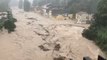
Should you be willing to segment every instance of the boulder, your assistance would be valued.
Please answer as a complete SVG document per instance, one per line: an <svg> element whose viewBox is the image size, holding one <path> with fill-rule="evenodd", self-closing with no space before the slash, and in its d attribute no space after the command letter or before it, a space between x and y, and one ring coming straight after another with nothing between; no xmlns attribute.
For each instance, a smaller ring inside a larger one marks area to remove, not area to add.
<svg viewBox="0 0 107 60"><path fill-rule="evenodd" d="M83 60L93 60L89 57L83 57Z"/></svg>

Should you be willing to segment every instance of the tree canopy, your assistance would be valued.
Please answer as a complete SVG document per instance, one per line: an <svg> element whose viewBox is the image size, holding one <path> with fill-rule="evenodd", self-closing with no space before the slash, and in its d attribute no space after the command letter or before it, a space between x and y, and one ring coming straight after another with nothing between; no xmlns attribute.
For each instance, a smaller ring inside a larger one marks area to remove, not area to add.
<svg viewBox="0 0 107 60"><path fill-rule="evenodd" d="M68 7L69 10L70 8L71 13L75 13L81 11L83 11L89 13L95 13L96 11L97 5L99 0L69 0L68 4L67 8Z"/></svg>
<svg viewBox="0 0 107 60"><path fill-rule="evenodd" d="M23 0L19 0L19 6L18 6L21 10L23 7Z"/></svg>
<svg viewBox="0 0 107 60"><path fill-rule="evenodd" d="M24 11L30 11L31 7L31 2L30 4L29 0L24 0Z"/></svg>
<svg viewBox="0 0 107 60"><path fill-rule="evenodd" d="M75 13L81 11L83 11L89 13L95 13L96 11L97 5L99 0L33 0L33 6L41 5L39 6L44 5L50 3L51 5L56 7L60 7L63 8L61 7L66 8L71 11L70 12L70 13L74 13L75 11Z"/></svg>
<svg viewBox="0 0 107 60"><path fill-rule="evenodd" d="M9 10L9 4L10 0L0 0L0 12L4 12L8 10Z"/></svg>

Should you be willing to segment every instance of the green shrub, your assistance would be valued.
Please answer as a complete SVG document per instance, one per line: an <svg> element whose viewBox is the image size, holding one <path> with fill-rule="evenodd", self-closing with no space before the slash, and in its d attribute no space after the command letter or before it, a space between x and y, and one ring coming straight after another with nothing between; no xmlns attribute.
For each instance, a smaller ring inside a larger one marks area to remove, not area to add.
<svg viewBox="0 0 107 60"><path fill-rule="evenodd" d="M96 44L100 46L101 49L102 47L102 50L107 51L107 28L103 27L99 29L97 35L97 37Z"/></svg>
<svg viewBox="0 0 107 60"><path fill-rule="evenodd" d="M97 33L96 28L95 28L91 26L91 27L88 28L90 29L84 29L82 34L84 38L85 37L88 38L90 40L96 40L97 35L95 34Z"/></svg>
<svg viewBox="0 0 107 60"><path fill-rule="evenodd" d="M5 21L4 26L4 28L8 30L8 33L12 33L10 32L15 31L16 26L14 22L10 20L6 20L8 21Z"/></svg>
<svg viewBox="0 0 107 60"><path fill-rule="evenodd" d="M13 17L11 12L10 11L6 12L9 13L7 15L7 19L9 20L5 21L4 26L4 28L8 30L8 33L12 33L10 32L15 31L16 26L15 23L17 20L14 18Z"/></svg>
<svg viewBox="0 0 107 60"><path fill-rule="evenodd" d="M107 28L106 27L102 27L100 28L92 29L84 30L82 35L88 39L91 40L93 40L96 44L97 45L102 49L102 52L103 50L106 55L107 53Z"/></svg>
<svg viewBox="0 0 107 60"><path fill-rule="evenodd" d="M18 21L14 18L13 17L11 12L10 11L6 12L8 13L6 18L2 17L0 20L0 30L4 29L3 28L3 27L8 30L8 33L12 33L10 32L15 31L16 26L15 23L16 22Z"/></svg>
<svg viewBox="0 0 107 60"><path fill-rule="evenodd" d="M0 30L2 30L4 23L1 18L0 20Z"/></svg>

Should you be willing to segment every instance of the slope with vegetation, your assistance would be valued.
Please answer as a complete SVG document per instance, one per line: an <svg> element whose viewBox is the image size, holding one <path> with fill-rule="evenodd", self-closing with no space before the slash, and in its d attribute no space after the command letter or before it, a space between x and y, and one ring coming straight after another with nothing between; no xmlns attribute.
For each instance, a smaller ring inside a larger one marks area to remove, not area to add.
<svg viewBox="0 0 107 60"><path fill-rule="evenodd" d="M98 5L98 7L97 12L94 16L95 21L93 22L89 28L90 29L84 30L83 36L91 40L95 41L95 42L107 55L107 0L101 0Z"/></svg>

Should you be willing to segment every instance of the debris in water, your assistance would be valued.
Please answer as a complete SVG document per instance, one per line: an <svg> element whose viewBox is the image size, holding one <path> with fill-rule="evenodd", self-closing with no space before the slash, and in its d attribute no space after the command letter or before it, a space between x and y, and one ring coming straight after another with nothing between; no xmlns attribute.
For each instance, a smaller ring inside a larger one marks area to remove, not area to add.
<svg viewBox="0 0 107 60"><path fill-rule="evenodd" d="M47 48L42 45L41 45L38 47L44 51L48 51L51 50Z"/></svg>

